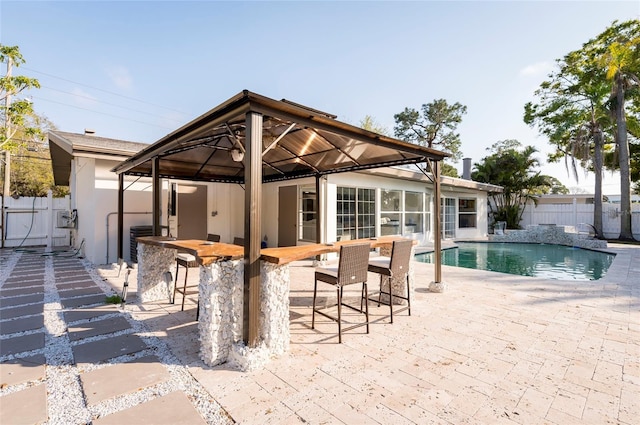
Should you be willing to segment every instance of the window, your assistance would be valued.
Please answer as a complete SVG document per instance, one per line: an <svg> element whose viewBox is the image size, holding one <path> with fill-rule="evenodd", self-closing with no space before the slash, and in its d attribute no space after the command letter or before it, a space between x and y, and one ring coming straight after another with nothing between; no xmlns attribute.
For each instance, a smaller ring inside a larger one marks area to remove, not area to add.
<svg viewBox="0 0 640 425"><path fill-rule="evenodd" d="M476 199L459 198L458 203L458 228L477 228L477 220Z"/></svg>
<svg viewBox="0 0 640 425"><path fill-rule="evenodd" d="M299 198L300 202L299 210L299 233L298 238L301 240L315 242L316 238L316 192L314 187L302 186L304 187L300 187L300 194Z"/></svg>
<svg viewBox="0 0 640 425"><path fill-rule="evenodd" d="M381 190L381 219L380 224L382 236L389 235L401 235L401 216L400 209L402 192L398 190Z"/></svg>
<svg viewBox="0 0 640 425"><path fill-rule="evenodd" d="M442 237L445 239L450 239L455 237L455 227L456 205L456 199L452 198L444 198L441 204L442 231Z"/></svg>
<svg viewBox="0 0 640 425"><path fill-rule="evenodd" d="M421 233L424 231L424 194L419 192L405 192L405 219L404 223L405 230L404 234Z"/></svg>
<svg viewBox="0 0 640 425"><path fill-rule="evenodd" d="M357 226L356 224L358 238L367 238L375 236L375 190L371 189L357 189Z"/></svg>
<svg viewBox="0 0 640 425"><path fill-rule="evenodd" d="M375 190L358 188L337 187L337 236L338 240L342 240L346 238L354 239L359 238L366 238L375 236Z"/></svg>

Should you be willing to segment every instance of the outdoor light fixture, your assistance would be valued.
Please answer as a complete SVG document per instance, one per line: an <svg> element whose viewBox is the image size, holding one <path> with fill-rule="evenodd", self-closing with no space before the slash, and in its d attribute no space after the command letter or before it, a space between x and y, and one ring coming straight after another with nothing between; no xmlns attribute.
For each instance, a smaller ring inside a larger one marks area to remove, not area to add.
<svg viewBox="0 0 640 425"><path fill-rule="evenodd" d="M235 148L230 151L232 159L235 162L240 162L243 160L244 156L244 153L239 149Z"/></svg>

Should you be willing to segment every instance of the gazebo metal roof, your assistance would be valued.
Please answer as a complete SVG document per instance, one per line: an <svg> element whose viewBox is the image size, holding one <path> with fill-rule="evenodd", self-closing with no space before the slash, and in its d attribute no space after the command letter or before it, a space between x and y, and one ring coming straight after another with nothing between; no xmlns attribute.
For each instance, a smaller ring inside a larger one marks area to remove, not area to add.
<svg viewBox="0 0 640 425"><path fill-rule="evenodd" d="M199 181L244 183L244 161L235 162L232 153L234 149L244 154L246 135L246 113L251 112L262 114L262 182L268 182L389 166L424 162L428 159L441 160L449 154L374 133L336 120L335 116L285 100L278 101L244 90L227 101L159 140L117 166L112 171L129 175L152 176L152 158L159 158L159 177Z"/></svg>

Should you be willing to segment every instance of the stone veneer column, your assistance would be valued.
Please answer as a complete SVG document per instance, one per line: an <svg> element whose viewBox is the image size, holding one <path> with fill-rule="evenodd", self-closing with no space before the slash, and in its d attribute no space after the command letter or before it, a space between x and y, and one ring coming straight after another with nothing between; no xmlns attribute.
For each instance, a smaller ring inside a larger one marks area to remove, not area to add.
<svg viewBox="0 0 640 425"><path fill-rule="evenodd" d="M173 294L176 250L164 248L147 244L139 243L137 247L137 254L139 261L138 265L137 286L138 298L140 302L147 302L161 300L170 300Z"/></svg>
<svg viewBox="0 0 640 425"><path fill-rule="evenodd" d="M289 309L290 279L289 265L277 265L262 261L261 264L261 275L262 281L260 297L260 338L268 348L271 355L279 355L288 351L290 342L290 326Z"/></svg>
<svg viewBox="0 0 640 425"><path fill-rule="evenodd" d="M201 267L199 290L199 303L200 309L198 325L200 337L200 357L207 364L213 366L227 361L233 344L242 341L243 290L244 260L231 261L217 262Z"/></svg>
<svg viewBox="0 0 640 425"><path fill-rule="evenodd" d="M200 357L207 364L211 366L227 362L243 371L254 370L264 365L270 358L284 353L288 350L290 342L289 313L290 274L288 265L277 265L261 261L261 277L259 342L257 347L246 347L242 339L243 290L244 264L241 260L214 263L201 269L199 296L200 307L199 326L201 350Z"/></svg>

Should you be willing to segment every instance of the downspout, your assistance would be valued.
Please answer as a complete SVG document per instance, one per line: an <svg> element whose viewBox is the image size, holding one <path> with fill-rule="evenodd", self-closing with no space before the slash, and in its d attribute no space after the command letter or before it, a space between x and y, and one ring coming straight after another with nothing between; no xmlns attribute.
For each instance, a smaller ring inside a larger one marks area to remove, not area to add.
<svg viewBox="0 0 640 425"><path fill-rule="evenodd" d="M111 215L118 214L118 211L111 211L113 212L109 212L106 216L106 260L105 264L109 264L109 219ZM121 214L133 214L131 215L140 214L152 214L152 212L124 212ZM119 232L121 227L119 222L118 227ZM124 257L119 257L118 260L119 260Z"/></svg>

